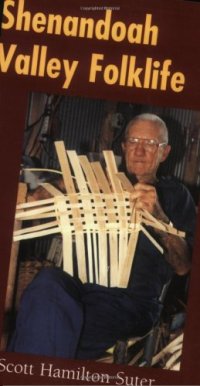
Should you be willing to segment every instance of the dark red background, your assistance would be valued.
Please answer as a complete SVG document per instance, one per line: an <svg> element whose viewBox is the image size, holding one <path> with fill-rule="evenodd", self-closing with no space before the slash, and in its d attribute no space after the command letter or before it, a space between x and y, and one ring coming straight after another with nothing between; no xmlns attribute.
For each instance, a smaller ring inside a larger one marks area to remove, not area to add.
<svg viewBox="0 0 200 386"><path fill-rule="evenodd" d="M127 25L132 22L143 23L145 13L153 13L153 24L159 25L159 32L158 43L156 47L106 41L72 38L12 30L2 31L1 40L7 49L11 43L18 44L18 53L31 53L33 44L47 45L50 56L80 61L79 68L75 76L71 87L67 90L62 90L63 79L38 78L26 76L17 76L13 69L6 74L0 73L0 112L1 116L0 137L0 176L1 180L0 199L1 226L0 237L1 265L0 276L1 302L0 306L3 314L12 232L22 141L27 108L28 97L29 91L38 91L50 93L59 93L97 98L121 100L147 104L163 105L200 110L200 23L200 4L186 2L182 0L171 1L157 0L134 0L130 1L112 0L100 2L92 1L42 0L26 0L25 8L33 13L39 12L90 17L99 19L104 17L105 11L84 12L80 10L80 6L120 6L120 11L113 11L113 21L119 20L124 21ZM191 280L187 322L185 330L184 351L181 372L176 372L154 369L145 369L103 364L67 361L56 359L52 359L57 368L84 366L91 371L116 375L116 371L124 371L129 375L156 379L156 384L163 385L189 385L200 384L199 366L200 362L200 310L199 303L200 283L199 279L200 269L200 262L197 257L200 249L200 238L196 236L193 267L191 275ZM180 71L184 73L186 78L186 83L183 93L166 92L106 85L103 81L99 81L94 84L89 84L88 76L91 53L104 53L107 63L119 63L122 54L137 56L138 62L142 64L148 56L161 61L172 59L174 66L174 71ZM0 376L4 384L74 384L73 381L35 376L18 375L3 372ZM38 367L43 358L7 353L1 353L1 357L16 363L32 363ZM197 236L200 228L200 217L198 223Z"/></svg>

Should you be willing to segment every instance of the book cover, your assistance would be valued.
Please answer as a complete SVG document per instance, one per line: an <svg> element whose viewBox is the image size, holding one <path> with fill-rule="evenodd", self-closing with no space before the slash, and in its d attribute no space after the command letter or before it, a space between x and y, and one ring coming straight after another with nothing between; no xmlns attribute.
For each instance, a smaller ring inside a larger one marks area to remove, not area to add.
<svg viewBox="0 0 200 386"><path fill-rule="evenodd" d="M22 278L28 261L30 269L37 260L39 268L51 262L60 264L62 245L61 231L50 236L47 230L44 236L23 241L13 241L13 231L18 231L15 218L16 204L23 198L18 193L19 182L28 186L29 191L22 192L29 201L40 184L55 180L55 171L61 168L55 148L54 141L64 141L66 148L80 155L86 155L89 161L101 161L102 150L112 150L118 167L122 158L121 144L126 124L135 116L142 113L152 113L162 117L168 127L172 151L161 172L167 175L172 174L189 188L198 212L199 168L199 83L200 77L198 61L200 55L199 48L200 31L199 27L200 7L198 3L179 0L166 2L154 0L150 2L145 0L125 2L111 0L107 2L56 1L5 0L2 9L0 47L1 149L0 153L2 186L0 190L1 226L0 240L1 248L1 346L0 369L2 384L40 384L155 385L195 385L199 383L198 367L200 350L198 293L199 289L199 263L198 259L199 241L199 218L198 213L191 272L189 276L176 279L175 288L181 290L173 296L174 287L171 282L167 312L170 317L170 327L164 329L151 365L143 367L140 361L140 347L135 345L128 364L113 363L113 356L108 352L109 359L88 360L72 359L18 353L5 350L13 330L20 297L27 283L23 287ZM162 327L167 323L166 314Z"/></svg>

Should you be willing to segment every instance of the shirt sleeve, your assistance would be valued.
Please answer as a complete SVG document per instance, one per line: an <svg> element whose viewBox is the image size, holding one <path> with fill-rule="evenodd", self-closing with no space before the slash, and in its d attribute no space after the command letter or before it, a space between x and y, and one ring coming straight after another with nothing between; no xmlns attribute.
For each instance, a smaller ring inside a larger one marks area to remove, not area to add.
<svg viewBox="0 0 200 386"><path fill-rule="evenodd" d="M175 180L173 180L167 184L163 190L161 201L161 206L163 203L163 208L168 217L173 224L173 226L179 230L186 232L186 239L190 247L192 248L194 242L194 238L196 223L196 219L197 213L194 201L188 189L182 184Z"/></svg>

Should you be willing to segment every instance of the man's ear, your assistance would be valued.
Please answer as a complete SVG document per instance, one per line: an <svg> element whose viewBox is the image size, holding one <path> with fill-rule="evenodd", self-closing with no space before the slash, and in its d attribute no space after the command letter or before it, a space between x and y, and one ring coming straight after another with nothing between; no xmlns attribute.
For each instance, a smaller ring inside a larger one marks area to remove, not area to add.
<svg viewBox="0 0 200 386"><path fill-rule="evenodd" d="M172 146L168 145L164 148L163 153L161 158L161 162L164 162L167 158L171 150L171 147Z"/></svg>
<svg viewBox="0 0 200 386"><path fill-rule="evenodd" d="M123 153L124 153L125 149L125 142L122 142L121 145Z"/></svg>

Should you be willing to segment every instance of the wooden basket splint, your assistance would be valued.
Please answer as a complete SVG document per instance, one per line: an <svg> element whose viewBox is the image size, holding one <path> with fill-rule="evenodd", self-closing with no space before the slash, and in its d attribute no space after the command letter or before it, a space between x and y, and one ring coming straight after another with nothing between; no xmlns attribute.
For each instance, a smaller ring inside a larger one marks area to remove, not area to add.
<svg viewBox="0 0 200 386"><path fill-rule="evenodd" d="M155 246L162 252L162 248L152 237L143 225L149 225L173 234L183 237L184 233L177 230L171 226L157 220L145 210L135 210L133 204L130 200L130 196L133 186L124 174L118 172L112 151L103 151L106 168L106 173L99 162L90 162L86 156L78 156L75 151L66 151L62 141L55 142L55 144L65 186L66 194L61 193L58 189L48 183L41 184L52 196L52 198L17 205L16 214L16 220L20 221L31 220L42 220L41 224L14 231L14 241L44 236L61 232L63 240L63 269L73 276L77 272L79 278L84 282L97 283L106 286L127 287L132 266L139 232L143 231Z"/></svg>

